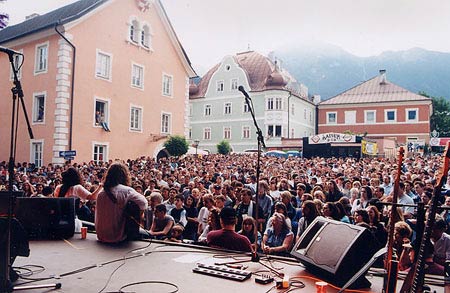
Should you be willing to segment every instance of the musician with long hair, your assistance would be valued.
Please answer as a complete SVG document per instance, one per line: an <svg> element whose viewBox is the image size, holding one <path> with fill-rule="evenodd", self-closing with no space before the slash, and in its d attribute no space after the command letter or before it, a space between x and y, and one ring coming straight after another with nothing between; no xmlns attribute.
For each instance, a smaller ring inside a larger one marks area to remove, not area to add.
<svg viewBox="0 0 450 293"><path fill-rule="evenodd" d="M77 197L84 201L87 200L96 200L97 196L101 189L101 184L97 187L95 191L91 193L91 192L85 189L82 185L83 181L81 176L77 169L73 167L70 167L61 174L62 178L62 184L57 186L55 189L54 196L57 197Z"/></svg>
<svg viewBox="0 0 450 293"><path fill-rule="evenodd" d="M99 194L97 200L95 223L98 240L102 242L115 243L123 241L127 239L126 223L129 216L125 211L129 202L134 202L142 213L147 208L148 203L145 197L130 187L131 183L131 177L127 166L121 163L114 163L108 168L104 182L104 188ZM139 224L140 217L132 219Z"/></svg>

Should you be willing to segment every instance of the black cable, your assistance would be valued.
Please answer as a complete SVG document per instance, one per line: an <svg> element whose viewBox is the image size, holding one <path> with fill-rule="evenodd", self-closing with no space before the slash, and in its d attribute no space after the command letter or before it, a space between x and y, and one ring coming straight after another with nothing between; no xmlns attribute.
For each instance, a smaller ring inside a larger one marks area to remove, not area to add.
<svg viewBox="0 0 450 293"><path fill-rule="evenodd" d="M145 247L141 247L137 248L131 250L126 253L125 254L122 259L123 261L117 268L112 271L106 283L103 288L99 291L99 293L103 292L103 291L108 285L112 277L115 273L117 271L124 265L125 265L127 259L129 259L126 256L134 251L135 251L148 248L151 244L152 242L150 241Z"/></svg>
<svg viewBox="0 0 450 293"><path fill-rule="evenodd" d="M162 284L171 286L176 290L172 291L168 291L168 293L175 293L179 291L179 287L175 284L170 282L160 281L140 281L142 282L138 282L127 284L121 287L118 292L120 293L124 293L127 291L123 291L123 289L131 286L145 284Z"/></svg>
<svg viewBox="0 0 450 293"><path fill-rule="evenodd" d="M19 279L21 277L27 277L33 275L33 271L30 269L23 267L13 267L13 270L19 275ZM26 272L23 272L24 271Z"/></svg>
<svg viewBox="0 0 450 293"><path fill-rule="evenodd" d="M271 288L268 288L270 289L265 292L265 293L269 293L271 291L276 288L276 285L272 286Z"/></svg>

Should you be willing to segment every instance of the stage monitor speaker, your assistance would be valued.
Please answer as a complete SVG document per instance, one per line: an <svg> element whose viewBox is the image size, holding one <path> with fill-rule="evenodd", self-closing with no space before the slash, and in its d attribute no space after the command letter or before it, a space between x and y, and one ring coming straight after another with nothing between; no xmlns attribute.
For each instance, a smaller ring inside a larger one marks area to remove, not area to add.
<svg viewBox="0 0 450 293"><path fill-rule="evenodd" d="M363 227L336 221L321 217L317 217L309 226L292 249L291 254L301 262L308 271L325 280L337 286L341 287L347 283L371 258L377 250L377 248L371 232ZM368 288L371 284L363 275L349 288Z"/></svg>
<svg viewBox="0 0 450 293"><path fill-rule="evenodd" d="M16 199L16 203L14 211L15 216L20 222L27 232L30 239L54 239L69 238L74 235L75 225L75 198L34 198L18 197Z"/></svg>

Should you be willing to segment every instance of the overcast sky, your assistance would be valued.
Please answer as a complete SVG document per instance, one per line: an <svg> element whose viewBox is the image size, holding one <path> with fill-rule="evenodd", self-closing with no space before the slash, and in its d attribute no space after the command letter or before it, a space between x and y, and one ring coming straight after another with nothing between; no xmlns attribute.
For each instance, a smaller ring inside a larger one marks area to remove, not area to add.
<svg viewBox="0 0 450 293"><path fill-rule="evenodd" d="M314 40L334 44L358 56L376 55L386 50L405 50L416 46L437 51L450 52L450 0L444 0L161 0L180 40L197 72L202 72L221 60L225 56L250 49L265 54L273 50ZM51 10L76 1L72 0L8 0L0 5L0 11L10 13L10 24L15 24L24 20L25 16L35 12L43 14ZM119 1L136 1L134 0L115 0Z"/></svg>

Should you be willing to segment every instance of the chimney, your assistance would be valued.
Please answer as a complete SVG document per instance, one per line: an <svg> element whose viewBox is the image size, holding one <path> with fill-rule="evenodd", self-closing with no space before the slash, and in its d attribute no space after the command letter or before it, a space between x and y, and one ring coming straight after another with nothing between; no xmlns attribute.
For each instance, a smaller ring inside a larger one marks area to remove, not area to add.
<svg viewBox="0 0 450 293"><path fill-rule="evenodd" d="M26 15L26 20L28 20L34 18L38 16L41 16L37 13L33 13L31 14L27 16Z"/></svg>
<svg viewBox="0 0 450 293"><path fill-rule="evenodd" d="M386 70L384 69L380 70L379 69L380 77L380 84L386 84Z"/></svg>
<svg viewBox="0 0 450 293"><path fill-rule="evenodd" d="M312 98L313 103L317 105L318 104L321 102L321 96L319 95L313 95Z"/></svg>

